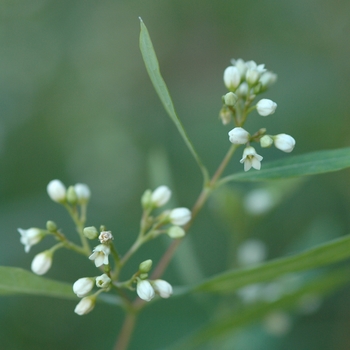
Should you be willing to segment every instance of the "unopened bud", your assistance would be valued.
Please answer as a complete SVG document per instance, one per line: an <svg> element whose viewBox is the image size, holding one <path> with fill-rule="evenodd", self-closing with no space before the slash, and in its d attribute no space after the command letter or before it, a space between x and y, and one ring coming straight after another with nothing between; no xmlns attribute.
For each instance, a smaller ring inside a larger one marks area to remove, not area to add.
<svg viewBox="0 0 350 350"><path fill-rule="evenodd" d="M98 233L97 229L93 226L89 227L85 227L83 230L83 233L85 237L91 240L97 238L98 234Z"/></svg>
<svg viewBox="0 0 350 350"><path fill-rule="evenodd" d="M148 260L142 262L139 266L139 271L142 273L147 273L151 270L152 266L152 260L148 259Z"/></svg>

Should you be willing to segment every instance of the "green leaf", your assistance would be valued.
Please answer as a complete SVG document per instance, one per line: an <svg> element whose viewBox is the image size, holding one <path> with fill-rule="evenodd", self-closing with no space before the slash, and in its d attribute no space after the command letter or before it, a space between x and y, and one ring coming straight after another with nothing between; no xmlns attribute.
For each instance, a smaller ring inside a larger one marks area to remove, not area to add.
<svg viewBox="0 0 350 350"><path fill-rule="evenodd" d="M140 20L141 29L140 36L140 48L146 68L155 89L165 109L176 126L185 143L196 161L202 172L205 181L207 181L209 177L208 172L191 142L179 118L176 113L172 100L165 82L160 72L159 65L148 31L141 18Z"/></svg>
<svg viewBox="0 0 350 350"><path fill-rule="evenodd" d="M301 176L318 174L336 171L350 167L350 148L344 148L342 149L320 151L292 157L290 157L264 164L262 164L262 169L259 171L255 171L243 172L228 176L219 181L220 184L230 181L262 181L286 178Z"/></svg>
<svg viewBox="0 0 350 350"><path fill-rule="evenodd" d="M346 236L318 246L301 253L288 257L276 259L257 266L232 270L213 277L202 283L193 287L192 291L202 292L223 293L231 293L240 288L246 285L266 281L277 277L287 273L312 269L331 264L346 259L350 257L350 235Z"/></svg>
<svg viewBox="0 0 350 350"><path fill-rule="evenodd" d="M40 295L59 298L76 300L77 298L73 292L71 284L56 281L38 276L30 272L20 268L0 266L0 294L23 294Z"/></svg>
<svg viewBox="0 0 350 350"><path fill-rule="evenodd" d="M231 334L236 329L250 323L258 320L276 310L290 309L297 306L302 297L311 295L324 296L337 289L349 281L349 269L329 273L310 282L294 293L285 295L275 302L265 303L257 303L247 307L239 311L235 308L231 313L228 309L227 314L205 326L174 345L167 348L167 350L184 349L199 349L202 344L215 340L227 334Z"/></svg>

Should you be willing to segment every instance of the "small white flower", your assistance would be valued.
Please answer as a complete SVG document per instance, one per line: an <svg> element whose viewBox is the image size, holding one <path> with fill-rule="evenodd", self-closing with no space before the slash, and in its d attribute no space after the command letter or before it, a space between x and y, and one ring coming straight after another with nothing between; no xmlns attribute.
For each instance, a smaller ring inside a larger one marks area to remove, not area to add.
<svg viewBox="0 0 350 350"><path fill-rule="evenodd" d="M285 134L279 134L274 137L274 141L275 147L283 151L288 153L292 151L293 150L296 143L294 138L292 136Z"/></svg>
<svg viewBox="0 0 350 350"><path fill-rule="evenodd" d="M248 142L250 138L250 134L244 129L240 127L237 127L233 129L228 133L229 137L229 141L234 144L244 144Z"/></svg>
<svg viewBox="0 0 350 350"><path fill-rule="evenodd" d="M250 146L245 148L243 153L243 157L240 161L240 163L244 164L244 171L248 171L252 167L260 171L261 165L260 161L261 162L263 158L262 156L258 155L253 147Z"/></svg>
<svg viewBox="0 0 350 350"><path fill-rule="evenodd" d="M261 76L266 70L264 67L264 64L257 65L254 61L249 61L247 62L246 63L247 69L246 73L245 78L249 85L253 86L254 85L258 82Z"/></svg>
<svg viewBox="0 0 350 350"><path fill-rule="evenodd" d="M163 298L168 298L172 295L173 291L172 286L167 282L163 280L159 279L152 281L152 285L156 293L160 295Z"/></svg>
<svg viewBox="0 0 350 350"><path fill-rule="evenodd" d="M32 246L40 242L44 236L44 232L43 234L40 229L36 228L30 228L26 230L19 228L18 229L18 230L21 235L20 241L25 247L25 251L27 254L30 250L31 246Z"/></svg>
<svg viewBox="0 0 350 350"><path fill-rule="evenodd" d="M66 199L66 188L63 183L59 180L56 179L49 182L49 183L47 186L47 192L49 196L53 201L58 202L64 202Z"/></svg>
<svg viewBox="0 0 350 350"><path fill-rule="evenodd" d="M46 273L50 268L52 264L52 259L53 253L49 250L47 250L36 255L33 260L31 266L32 271L36 274L38 275L42 275Z"/></svg>
<svg viewBox="0 0 350 350"><path fill-rule="evenodd" d="M270 86L275 83L277 79L277 75L275 73L268 71L264 73L261 76L259 81L264 89L268 88Z"/></svg>
<svg viewBox="0 0 350 350"><path fill-rule="evenodd" d="M238 70L240 74L241 78L242 77L245 75L247 68L247 66L244 60L242 59L236 59L238 60L232 59L231 62Z"/></svg>
<svg viewBox="0 0 350 350"><path fill-rule="evenodd" d="M277 107L277 104L271 100L269 99L262 99L256 104L257 112L262 116L266 116L270 115L274 113Z"/></svg>
<svg viewBox="0 0 350 350"><path fill-rule="evenodd" d="M176 208L172 210L171 211L169 215L170 220L172 224L178 226L182 226L188 223L191 219L191 211L187 208L182 208Z"/></svg>
<svg viewBox="0 0 350 350"><path fill-rule="evenodd" d="M86 277L85 278L81 278L76 281L73 285L73 292L79 297L83 297L87 295L92 289L94 285L94 278L90 278Z"/></svg>
<svg viewBox="0 0 350 350"><path fill-rule="evenodd" d="M80 204L84 204L88 202L91 196L91 192L89 188L86 184L76 183L78 184L74 185L74 189L78 199L78 203Z"/></svg>
<svg viewBox="0 0 350 350"><path fill-rule="evenodd" d="M236 66L230 66L225 69L223 79L226 87L230 90L234 90L239 86L241 78L239 71Z"/></svg>
<svg viewBox="0 0 350 350"><path fill-rule="evenodd" d="M111 283L111 279L109 278L107 274L104 274L96 278L96 286L101 288L105 288L109 287L110 283Z"/></svg>
<svg viewBox="0 0 350 350"><path fill-rule="evenodd" d="M94 260L96 268L102 265L108 265L108 256L110 253L110 248L107 246L103 244L100 244L93 249L93 252L89 257L90 260Z"/></svg>
<svg viewBox="0 0 350 350"><path fill-rule="evenodd" d="M171 196L171 190L166 186L159 186L159 187L155 189L152 193L151 198L152 203L157 207L159 207L165 205L169 200Z"/></svg>
<svg viewBox="0 0 350 350"><path fill-rule="evenodd" d="M87 296L89 297L84 297L77 305L75 308L74 312L78 314L79 315L83 315L88 313L93 310L94 307L96 302L96 296Z"/></svg>
<svg viewBox="0 0 350 350"><path fill-rule="evenodd" d="M155 292L151 284L148 280L138 280L136 289L138 296L142 299L146 301L149 301L154 298L155 294Z"/></svg>
<svg viewBox="0 0 350 350"><path fill-rule="evenodd" d="M114 239L112 233L111 235L111 231L102 231L99 236L99 239L101 243L107 243L113 240Z"/></svg>
<svg viewBox="0 0 350 350"><path fill-rule="evenodd" d="M185 236L185 232L182 227L176 226L172 226L167 232L168 236L171 238L176 239L181 238Z"/></svg>

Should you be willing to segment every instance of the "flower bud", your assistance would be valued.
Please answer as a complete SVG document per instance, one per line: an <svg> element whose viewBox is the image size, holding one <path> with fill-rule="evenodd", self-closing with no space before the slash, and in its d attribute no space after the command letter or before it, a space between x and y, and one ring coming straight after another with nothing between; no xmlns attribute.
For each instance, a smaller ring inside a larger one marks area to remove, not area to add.
<svg viewBox="0 0 350 350"><path fill-rule="evenodd" d="M181 238L185 236L185 232L182 227L176 226L171 226L167 232L167 233L170 238L176 239Z"/></svg>
<svg viewBox="0 0 350 350"><path fill-rule="evenodd" d="M89 188L86 184L77 183L74 187L75 193L76 193L78 202L80 205L85 204L88 202L91 196L91 192Z"/></svg>
<svg viewBox="0 0 350 350"><path fill-rule="evenodd" d="M253 86L259 81L260 75L258 71L254 69L248 69L246 73L246 78L245 76L247 83L251 86Z"/></svg>
<svg viewBox="0 0 350 350"><path fill-rule="evenodd" d="M148 189L148 190L145 191L141 198L141 204L144 209L145 209L149 208L152 204L152 191Z"/></svg>
<svg viewBox="0 0 350 350"><path fill-rule="evenodd" d="M256 104L257 112L262 116L266 116L270 115L274 113L277 107L277 104L271 100L269 99L262 99Z"/></svg>
<svg viewBox="0 0 350 350"><path fill-rule="evenodd" d="M20 241L25 247L25 251L27 254L30 250L31 246L32 246L40 242L45 235L40 229L36 228L30 228L26 230L19 228L18 227L18 232L19 232L21 236Z"/></svg>
<svg viewBox="0 0 350 350"><path fill-rule="evenodd" d="M159 186L159 187L155 189L152 193L151 198L151 200L154 206L159 207L160 207L166 204L169 200L171 196L171 190L166 186Z"/></svg>
<svg viewBox="0 0 350 350"><path fill-rule="evenodd" d="M67 201L72 205L73 205L77 204L78 200L78 197L73 186L69 186L68 190L67 191Z"/></svg>
<svg viewBox="0 0 350 350"><path fill-rule="evenodd" d="M236 103L238 99L238 96L232 92L227 93L224 97L224 101L227 106L234 106Z"/></svg>
<svg viewBox="0 0 350 350"><path fill-rule="evenodd" d="M242 82L239 86L237 90L236 89L236 94L239 96L245 97L248 93L249 89L249 87L247 83L248 82Z"/></svg>
<svg viewBox="0 0 350 350"><path fill-rule="evenodd" d="M240 127L237 127L233 129L228 133L229 137L229 141L234 144L244 144L248 142L250 138L250 134L244 129Z"/></svg>
<svg viewBox="0 0 350 350"><path fill-rule="evenodd" d="M102 275L97 277L96 280L96 286L100 288L108 288L110 286L111 280L106 273Z"/></svg>
<svg viewBox="0 0 350 350"><path fill-rule="evenodd" d="M273 140L270 136L266 135L265 135L260 139L260 143L261 147L266 148L271 146L273 142Z"/></svg>
<svg viewBox="0 0 350 350"><path fill-rule="evenodd" d="M226 105L224 105L221 109L219 114L219 118L220 118L224 126L230 123L232 117L232 113Z"/></svg>
<svg viewBox="0 0 350 350"><path fill-rule="evenodd" d="M240 74L238 70L235 66L230 66L225 69L223 78L224 80L225 86L230 90L234 90L239 86L241 78Z"/></svg>
<svg viewBox="0 0 350 350"><path fill-rule="evenodd" d="M66 199L66 188L63 183L59 180L51 180L47 186L47 192L49 196L52 200L56 202L63 203Z"/></svg>
<svg viewBox="0 0 350 350"><path fill-rule="evenodd" d="M52 258L53 254L51 250L46 250L36 255L33 260L31 266L32 271L36 274L38 275L42 275L46 273L50 268L52 264Z"/></svg>
<svg viewBox="0 0 350 350"><path fill-rule="evenodd" d="M83 297L87 295L92 289L94 285L94 278L90 278L86 277L85 278L81 278L76 281L73 285L73 292L79 297Z"/></svg>
<svg viewBox="0 0 350 350"><path fill-rule="evenodd" d="M148 260L142 262L139 266L139 271L142 273L147 273L151 270L152 266L152 260L148 259Z"/></svg>
<svg viewBox="0 0 350 350"><path fill-rule="evenodd" d="M231 62L238 70L240 74L240 76L244 76L246 72L247 68L246 64L243 59L238 59L236 60L232 59Z"/></svg>
<svg viewBox="0 0 350 350"><path fill-rule="evenodd" d="M56 223L50 220L48 222L47 220L46 226L47 230L51 232L55 232L57 231L57 227Z"/></svg>
<svg viewBox="0 0 350 350"><path fill-rule="evenodd" d="M155 296L155 292L151 284L148 280L138 280L136 289L138 296L142 299L146 301L150 301Z"/></svg>
<svg viewBox="0 0 350 350"><path fill-rule="evenodd" d="M172 286L167 282L163 280L160 279L152 281L152 285L156 293L160 295L163 298L168 298L172 295L173 291Z"/></svg>
<svg viewBox="0 0 350 350"><path fill-rule="evenodd" d="M88 313L93 310L94 307L96 302L96 296L92 295L92 296L85 297L79 302L75 308L74 312L78 314L79 315L83 315Z"/></svg>
<svg viewBox="0 0 350 350"><path fill-rule="evenodd" d="M96 228L92 226L90 227L86 227L83 229L83 233L85 237L91 240L97 238L98 234L98 232Z"/></svg>
<svg viewBox="0 0 350 350"><path fill-rule="evenodd" d="M261 83L262 89L263 90L265 90L276 82L277 78L277 76L275 73L268 71L264 73L263 73L260 78L259 82Z"/></svg>
<svg viewBox="0 0 350 350"><path fill-rule="evenodd" d="M292 151L293 150L296 143L294 138L292 136L285 134L279 134L274 137L274 141L275 147L283 151L288 153Z"/></svg>
<svg viewBox="0 0 350 350"><path fill-rule="evenodd" d="M172 210L171 211L169 215L170 220L173 225L181 226L187 224L191 219L191 211L187 208L182 208L184 207L180 208L176 208Z"/></svg>

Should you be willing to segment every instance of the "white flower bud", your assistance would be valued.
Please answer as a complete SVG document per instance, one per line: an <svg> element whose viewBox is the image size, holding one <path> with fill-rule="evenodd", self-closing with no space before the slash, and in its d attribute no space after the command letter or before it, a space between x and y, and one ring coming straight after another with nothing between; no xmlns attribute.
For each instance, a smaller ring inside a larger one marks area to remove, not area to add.
<svg viewBox="0 0 350 350"><path fill-rule="evenodd" d="M234 90L239 86L241 78L240 74L237 68L233 66L230 66L225 69L223 78L224 80L225 86L230 90Z"/></svg>
<svg viewBox="0 0 350 350"><path fill-rule="evenodd" d="M245 75L247 68L246 64L243 59L238 59L236 60L232 59L231 62L237 68L239 72L241 77L243 77Z"/></svg>
<svg viewBox="0 0 350 350"><path fill-rule="evenodd" d="M31 246L32 246L40 242L44 236L45 235L40 229L36 228L30 228L26 230L19 228L18 227L18 231L21 235L20 241L25 247L25 251L27 254L30 250Z"/></svg>
<svg viewBox="0 0 350 350"><path fill-rule="evenodd" d="M89 200L91 196L91 192L89 188L86 184L76 183L78 184L74 185L74 189L77 196L78 202L80 204L86 204Z"/></svg>
<svg viewBox="0 0 350 350"><path fill-rule="evenodd" d="M258 81L260 77L260 76L259 72L253 69L248 69L246 73L246 79L247 83L251 86L255 85Z"/></svg>
<svg viewBox="0 0 350 350"><path fill-rule="evenodd" d="M172 286L167 282L163 280L159 279L152 281L152 285L156 293L160 295L163 298L168 298L172 295L173 291Z"/></svg>
<svg viewBox="0 0 350 350"><path fill-rule="evenodd" d="M270 115L274 113L277 107L277 104L271 100L269 99L262 99L256 104L257 112L262 116L266 116Z"/></svg>
<svg viewBox="0 0 350 350"><path fill-rule="evenodd" d="M191 219L191 212L189 209L185 208L181 207L183 208L176 208L172 210L171 211L169 215L170 220L173 225L181 226L187 224Z"/></svg>
<svg viewBox="0 0 350 350"><path fill-rule="evenodd" d="M250 146L245 148L243 153L243 157L240 161L240 163L244 163L244 171L248 171L252 167L256 169L256 170L260 170L261 166L261 162L263 158L262 156L258 155L253 147Z"/></svg>
<svg viewBox="0 0 350 350"><path fill-rule="evenodd" d="M224 101L227 106L234 106L236 103L238 99L237 95L232 92L227 93L224 97Z"/></svg>
<svg viewBox="0 0 350 350"><path fill-rule="evenodd" d="M237 90L236 89L236 94L239 96L245 97L248 93L249 89L249 87L247 83L248 82L242 82L239 86Z"/></svg>
<svg viewBox="0 0 350 350"><path fill-rule="evenodd" d="M260 139L260 143L261 147L266 148L271 146L273 142L273 140L270 136L266 135L265 135Z"/></svg>
<svg viewBox="0 0 350 350"><path fill-rule="evenodd" d="M75 308L74 312L78 314L79 315L83 315L88 313L93 310L94 307L96 302L96 296L87 296L89 297L84 297L77 305Z"/></svg>
<svg viewBox="0 0 350 350"><path fill-rule="evenodd" d="M167 232L168 236L171 238L176 239L181 238L185 236L185 232L182 227L176 226L172 226Z"/></svg>
<svg viewBox="0 0 350 350"><path fill-rule="evenodd" d="M111 231L102 231L99 236L99 239L101 243L107 243L111 242L114 238L112 234L111 235Z"/></svg>
<svg viewBox="0 0 350 350"><path fill-rule="evenodd" d="M96 286L100 288L108 288L110 286L111 280L106 273L102 275L97 277L96 280Z"/></svg>
<svg viewBox="0 0 350 350"><path fill-rule="evenodd" d="M109 264L108 260L108 256L110 253L110 249L107 245L101 244L100 244L93 249L93 252L89 257L90 260L94 260L96 268L102 265L107 265Z"/></svg>
<svg viewBox="0 0 350 350"><path fill-rule="evenodd" d="M138 296L142 299L146 301L150 301L155 296L155 292L151 284L148 280L139 280L137 283L137 287L136 289Z"/></svg>
<svg viewBox="0 0 350 350"><path fill-rule="evenodd" d="M152 202L156 207L160 207L166 204L169 200L171 196L171 190L166 186L159 186L159 187L155 189L152 193L151 198Z"/></svg>
<svg viewBox="0 0 350 350"><path fill-rule="evenodd" d="M81 278L76 281L73 285L73 292L79 297L83 297L87 295L92 289L94 285L94 278L90 278L86 277L85 278Z"/></svg>
<svg viewBox="0 0 350 350"><path fill-rule="evenodd" d="M98 234L98 232L96 228L92 226L90 227L85 227L83 230L84 236L91 240L97 238Z"/></svg>
<svg viewBox="0 0 350 350"><path fill-rule="evenodd" d="M248 142L250 138L250 134L244 129L240 127L237 127L233 129L228 133L229 137L229 141L234 144L244 144Z"/></svg>
<svg viewBox="0 0 350 350"><path fill-rule="evenodd" d="M263 73L260 78L259 82L260 82L263 89L266 89L276 82L277 78L277 76L275 73L268 71L264 73Z"/></svg>
<svg viewBox="0 0 350 350"><path fill-rule="evenodd" d="M296 143L295 139L291 136L286 134L279 134L274 137L274 141L275 147L283 151L288 153L292 151L293 150Z"/></svg>
<svg viewBox="0 0 350 350"><path fill-rule="evenodd" d="M59 180L56 179L49 182L49 183L47 186L47 192L49 196L53 201L61 203L65 201L66 199L66 188L63 183Z"/></svg>
<svg viewBox="0 0 350 350"><path fill-rule="evenodd" d="M46 273L50 268L52 264L52 259L53 253L49 250L47 250L36 255L33 260L31 266L32 271L36 274L38 275L42 275Z"/></svg>

